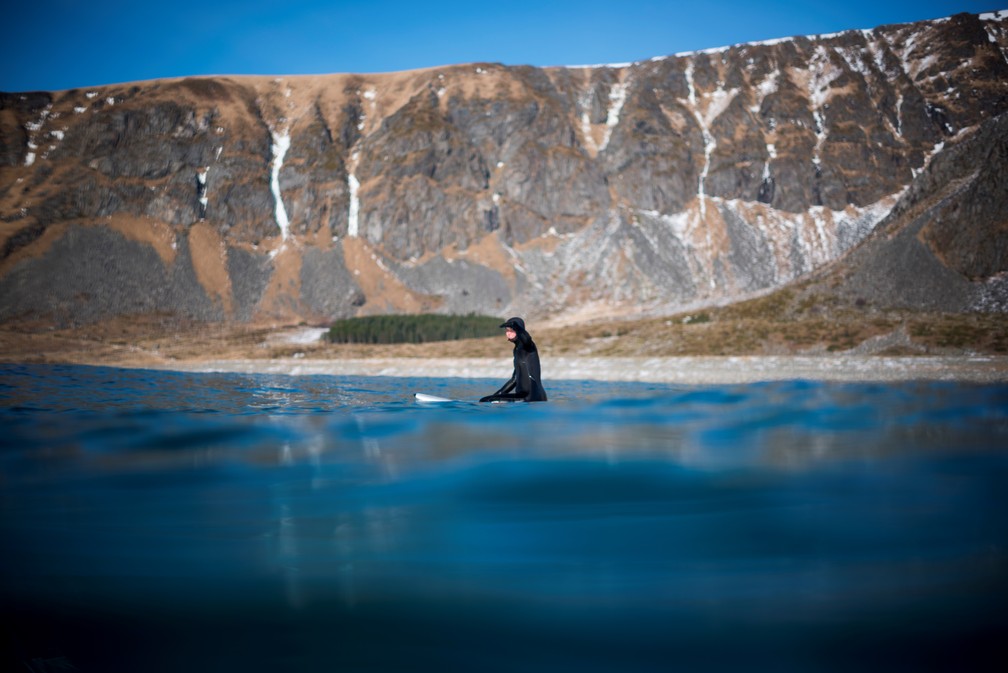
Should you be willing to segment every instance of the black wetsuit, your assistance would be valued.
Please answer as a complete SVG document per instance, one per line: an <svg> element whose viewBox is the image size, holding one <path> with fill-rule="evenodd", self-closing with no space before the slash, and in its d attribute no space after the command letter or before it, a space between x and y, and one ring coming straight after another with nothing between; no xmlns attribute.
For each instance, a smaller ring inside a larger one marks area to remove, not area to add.
<svg viewBox="0 0 1008 673"><path fill-rule="evenodd" d="M513 353L514 359L514 369L511 378L496 392L481 399L480 402L507 401L547 401L547 396L540 378L541 370L537 348L529 333L525 331L523 322L519 319L510 319L504 326L509 326L516 330Z"/></svg>

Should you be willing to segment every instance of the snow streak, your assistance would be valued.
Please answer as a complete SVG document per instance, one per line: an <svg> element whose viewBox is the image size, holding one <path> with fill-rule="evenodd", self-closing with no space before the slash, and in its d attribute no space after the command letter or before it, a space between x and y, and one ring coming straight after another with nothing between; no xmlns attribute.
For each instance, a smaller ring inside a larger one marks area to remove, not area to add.
<svg viewBox="0 0 1008 673"><path fill-rule="evenodd" d="M626 100L627 90L627 83L617 83L612 86L609 95L610 104L607 113L606 126L602 140L599 146L599 151L604 150L608 144L613 128L618 124L621 111Z"/></svg>
<svg viewBox="0 0 1008 673"><path fill-rule="evenodd" d="M198 190L198 200L201 205L200 220L204 219L205 217L208 206L208 197L207 180L209 169L209 167L206 167L202 170L197 172Z"/></svg>
<svg viewBox="0 0 1008 673"><path fill-rule="evenodd" d="M704 142L704 154L705 162L699 178L698 190L701 218L706 217L706 210L705 181L709 171L711 155L716 144L715 139L709 131L705 122L699 111L694 79L694 65L691 59L686 67L685 74L689 91L688 98L693 114L701 130Z"/></svg>
<svg viewBox="0 0 1008 673"><path fill-rule="evenodd" d="M585 144L593 151L597 153L598 149L592 134L591 122L589 112L587 111L590 107L594 89L590 89L584 96L581 101L581 105L586 110L581 113L581 129Z"/></svg>
<svg viewBox="0 0 1008 673"><path fill-rule="evenodd" d="M691 59L686 67L685 74L689 91L688 100L694 117L700 127L704 143L704 164L699 181L698 190L701 218L706 217L706 205L705 182L710 170L711 157L717 145L716 139L710 131L711 124L725 111L740 91L736 89L727 90L720 88L705 97L707 104L703 115L701 112L694 81L694 64Z"/></svg>
<svg viewBox="0 0 1008 673"><path fill-rule="evenodd" d="M1004 30L1003 25L993 23L998 22L1008 19L1008 10L1002 10L997 12L987 13L979 15L979 19L984 22L984 26L989 40L998 50L1006 62L1008 62L1008 51L1002 48L995 31L995 25L997 25L997 30Z"/></svg>
<svg viewBox="0 0 1008 673"><path fill-rule="evenodd" d="M359 163L360 155L358 151L354 151L351 155L348 167L347 183L349 196L348 217L348 224L347 237L359 237L359 221L360 203L358 194L360 183L355 173Z"/></svg>
<svg viewBox="0 0 1008 673"><path fill-rule="evenodd" d="M43 109L38 120L34 122L26 122L25 127L29 134L29 137L27 145L28 149L24 162L24 166L32 166L36 159L36 150L38 149L37 138L36 134L43 128L52 111L52 105L50 104Z"/></svg>
<svg viewBox="0 0 1008 673"><path fill-rule="evenodd" d="M771 177L770 166L770 161L777 159L777 154L775 144L768 142L766 146L768 157L764 165L762 177L763 180L767 180Z"/></svg>
<svg viewBox="0 0 1008 673"><path fill-rule="evenodd" d="M831 63L828 53L823 45L817 46L810 62L810 71L812 75L809 81L809 99L815 124L815 132L817 140L812 160L816 167L821 166L821 150L826 138L826 121L822 111L829 98L831 85L834 80L841 74Z"/></svg>
<svg viewBox="0 0 1008 673"><path fill-rule="evenodd" d="M348 231L347 233L349 237L357 237L359 234L359 214L360 206L358 192L360 184L355 175L351 171L348 175L349 206L348 215Z"/></svg>
<svg viewBox="0 0 1008 673"><path fill-rule="evenodd" d="M289 234L289 222L280 191L279 180L279 174L282 167L285 155L290 146L291 139L288 130L281 133L271 131L273 142L271 149L273 155L271 177L271 188L275 201L275 217L277 224L281 231L282 241L286 241Z"/></svg>

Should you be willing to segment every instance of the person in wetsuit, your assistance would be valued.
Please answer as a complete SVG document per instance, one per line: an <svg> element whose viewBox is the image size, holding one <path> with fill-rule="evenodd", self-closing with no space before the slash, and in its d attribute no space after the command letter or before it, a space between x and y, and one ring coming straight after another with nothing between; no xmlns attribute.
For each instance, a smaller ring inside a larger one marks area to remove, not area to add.
<svg viewBox="0 0 1008 673"><path fill-rule="evenodd" d="M521 318L512 317L499 327L506 329L505 334L513 344L514 369L511 377L498 391L481 399L480 402L508 401L547 401L547 396L540 378L540 363L537 348L530 335L525 329L525 323Z"/></svg>

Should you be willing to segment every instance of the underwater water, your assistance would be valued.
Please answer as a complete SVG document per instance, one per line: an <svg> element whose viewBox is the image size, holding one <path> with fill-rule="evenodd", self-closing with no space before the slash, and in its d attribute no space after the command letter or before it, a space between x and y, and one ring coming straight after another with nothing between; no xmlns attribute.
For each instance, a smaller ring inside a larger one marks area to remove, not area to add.
<svg viewBox="0 0 1008 673"><path fill-rule="evenodd" d="M0 586L5 670L156 671L358 671L1005 670L1008 630L1008 386L921 382L882 385L799 381L709 386L559 382L547 386L550 403L418 405L415 390L469 401L493 391L501 382L480 380L182 373L73 366L0 365Z"/></svg>

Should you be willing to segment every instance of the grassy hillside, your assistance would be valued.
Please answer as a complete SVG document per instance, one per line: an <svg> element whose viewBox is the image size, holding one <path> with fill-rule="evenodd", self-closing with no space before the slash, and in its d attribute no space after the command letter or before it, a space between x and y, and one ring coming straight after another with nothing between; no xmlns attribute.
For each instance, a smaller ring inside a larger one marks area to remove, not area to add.
<svg viewBox="0 0 1008 673"><path fill-rule="evenodd" d="M920 355L944 353L974 353L1008 354L1008 315L996 313L942 313L877 307L861 301L849 303L827 294L819 294L811 286L793 286L756 299L660 318L625 321L610 321L560 330L548 330L542 334L542 345L563 353L593 355L753 355L856 352L884 355Z"/></svg>

